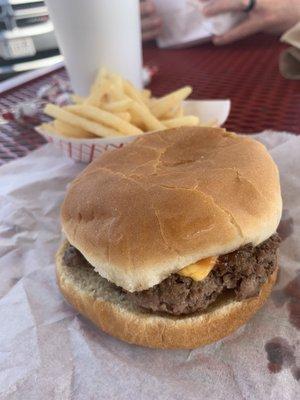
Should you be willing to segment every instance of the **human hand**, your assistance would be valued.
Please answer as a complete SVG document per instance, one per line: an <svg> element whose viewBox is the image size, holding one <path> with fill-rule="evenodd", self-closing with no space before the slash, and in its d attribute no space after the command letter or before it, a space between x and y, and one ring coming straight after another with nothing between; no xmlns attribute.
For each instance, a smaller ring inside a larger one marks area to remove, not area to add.
<svg viewBox="0 0 300 400"><path fill-rule="evenodd" d="M156 11L154 3L150 0L142 0L140 3L141 22L142 30L142 37L143 41L151 40L156 38L159 34L162 26L162 21Z"/></svg>
<svg viewBox="0 0 300 400"><path fill-rule="evenodd" d="M249 12L246 19L223 35L213 37L214 44L221 45L229 43L261 31L276 33L282 33L300 21L300 0L256 0L253 10ZM239 12L244 11L249 4L251 0L199 0L208 4L202 9L205 16L210 17L221 13L233 11Z"/></svg>

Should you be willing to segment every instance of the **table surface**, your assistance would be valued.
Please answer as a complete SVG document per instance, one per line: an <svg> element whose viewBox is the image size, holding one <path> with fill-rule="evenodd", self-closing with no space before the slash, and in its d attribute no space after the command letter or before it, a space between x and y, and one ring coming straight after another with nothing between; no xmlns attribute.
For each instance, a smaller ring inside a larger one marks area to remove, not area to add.
<svg viewBox="0 0 300 400"><path fill-rule="evenodd" d="M167 50L158 49L152 45L148 45L144 50L144 64L158 66L159 71L150 84L150 88L155 95L161 95L187 84L193 86L192 99L232 99L232 109L228 120L225 125L227 129L237 132L246 133L258 132L267 129L292 132L300 134L300 81L290 81L283 78L279 73L278 64L279 53L286 47L275 37L267 35L257 35L243 41L223 47L215 47L211 44L203 44L189 49ZM0 124L0 164L25 155L30 151L40 146L46 141L31 128L18 127L15 123ZM51 81L54 75L59 75L67 79L67 75L64 69L54 72L0 94L0 112L20 102L33 99L39 87Z"/></svg>

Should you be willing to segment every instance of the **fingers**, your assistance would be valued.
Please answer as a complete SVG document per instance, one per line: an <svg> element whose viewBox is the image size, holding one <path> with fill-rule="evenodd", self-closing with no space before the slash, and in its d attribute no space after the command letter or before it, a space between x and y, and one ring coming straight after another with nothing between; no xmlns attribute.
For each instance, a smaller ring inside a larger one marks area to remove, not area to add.
<svg viewBox="0 0 300 400"><path fill-rule="evenodd" d="M140 2L141 17L142 37L143 41L151 40L156 38L159 34L161 29L162 24L162 20L156 13L155 7L152 1L148 0L143 0L145 1Z"/></svg>
<svg viewBox="0 0 300 400"><path fill-rule="evenodd" d="M263 28L263 21L256 18L251 18L251 16L249 16L249 18L223 35L214 37L212 42L216 45L222 45L227 44L246 37L247 36L258 32L262 30Z"/></svg>
<svg viewBox="0 0 300 400"><path fill-rule="evenodd" d="M153 14L155 11L155 7L152 1L146 0L140 2L140 10L141 16L142 18L149 15Z"/></svg>
<svg viewBox="0 0 300 400"><path fill-rule="evenodd" d="M150 17L142 19L142 30L143 32L160 29L161 27L161 18L158 16L155 15Z"/></svg>
<svg viewBox="0 0 300 400"><path fill-rule="evenodd" d="M203 12L205 16L213 16L222 13L232 11L241 11L245 9L249 3L249 0L215 0L211 2L210 2L204 7Z"/></svg>
<svg viewBox="0 0 300 400"><path fill-rule="evenodd" d="M149 17L142 20L142 37L143 41L151 40L156 38L159 34L161 30L162 24L160 17L156 16L152 16L154 17Z"/></svg>
<svg viewBox="0 0 300 400"><path fill-rule="evenodd" d="M155 39L159 36L160 30L158 29L156 30L150 31L143 33L142 34L142 40L145 41L149 41Z"/></svg>

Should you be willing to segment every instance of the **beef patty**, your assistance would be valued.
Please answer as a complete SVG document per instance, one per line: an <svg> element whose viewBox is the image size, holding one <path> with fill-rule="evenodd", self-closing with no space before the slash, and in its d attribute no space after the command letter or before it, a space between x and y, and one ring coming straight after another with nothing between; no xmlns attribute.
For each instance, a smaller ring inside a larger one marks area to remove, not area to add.
<svg viewBox="0 0 300 400"><path fill-rule="evenodd" d="M240 300L255 296L259 293L261 287L276 268L277 264L277 251L280 241L279 235L275 234L259 245L255 247L250 244L244 246L235 251L218 257L216 264L206 278L200 281L195 281L191 278L182 276L178 274L172 274L160 283L149 289L132 293L126 291L113 284L112 285L117 290L122 290L135 304L144 309L154 312L165 312L169 314L176 315L188 314L206 309L209 305L215 301L220 294L226 291L231 291L237 300ZM75 266L92 267L79 251L74 246L68 246L64 255L64 263L70 267Z"/></svg>

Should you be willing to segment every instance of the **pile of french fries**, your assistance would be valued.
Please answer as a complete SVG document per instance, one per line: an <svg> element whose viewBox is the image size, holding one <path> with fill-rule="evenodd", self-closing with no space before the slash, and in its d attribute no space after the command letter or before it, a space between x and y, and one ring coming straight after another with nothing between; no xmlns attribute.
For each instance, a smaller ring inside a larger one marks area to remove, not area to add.
<svg viewBox="0 0 300 400"><path fill-rule="evenodd" d="M47 104L44 109L45 114L54 118L52 122L41 126L42 130L65 137L80 138L111 137L131 135L137 135L147 132L182 126L192 126L200 124L198 117L191 115L184 115L182 103L193 91L189 85L159 98L152 97L150 90L138 90L128 81L113 73L109 72L105 69L101 69L88 97L84 98L74 94L72 100L74 104L61 107L54 104Z"/></svg>

